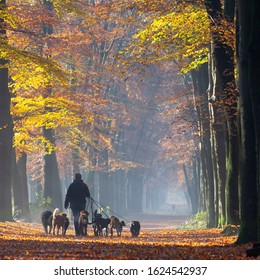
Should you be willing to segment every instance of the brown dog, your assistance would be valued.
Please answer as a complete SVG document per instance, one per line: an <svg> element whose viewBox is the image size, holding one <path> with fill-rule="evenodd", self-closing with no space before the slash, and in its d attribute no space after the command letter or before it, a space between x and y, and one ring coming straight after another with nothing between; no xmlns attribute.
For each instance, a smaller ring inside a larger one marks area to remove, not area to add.
<svg viewBox="0 0 260 280"><path fill-rule="evenodd" d="M88 222L89 212L85 210L83 210L80 212L79 223L80 234L83 235L87 236L87 232Z"/></svg>
<svg viewBox="0 0 260 280"><path fill-rule="evenodd" d="M61 212L58 208L56 208L53 213L53 219L52 224L53 222L53 235L55 235L55 230L57 227L57 231L56 232L58 236L61 228L61 234L64 235L66 234L66 231L69 225L69 220L66 213Z"/></svg>
<svg viewBox="0 0 260 280"><path fill-rule="evenodd" d="M121 236L121 231L122 233L123 226L126 226L125 222L123 221L120 222L118 218L114 216L111 216L110 219L110 226L109 224L110 232L111 236L113 236L113 229L115 229L117 233L117 236Z"/></svg>

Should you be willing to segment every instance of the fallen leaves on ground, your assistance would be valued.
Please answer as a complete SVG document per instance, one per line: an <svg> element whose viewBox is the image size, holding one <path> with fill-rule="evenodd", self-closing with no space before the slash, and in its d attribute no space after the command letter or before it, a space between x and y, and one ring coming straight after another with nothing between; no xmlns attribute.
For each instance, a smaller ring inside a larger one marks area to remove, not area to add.
<svg viewBox="0 0 260 280"><path fill-rule="evenodd" d="M68 231L65 237L61 236L45 235L42 225L36 224L17 222L0 223L0 259L27 259L32 260L36 259L40 260L55 259L91 259L98 260L102 259L107 260L135 260L139 259L144 260L151 259L198 260L211 260L215 259L222 260L251 259L246 257L246 250L253 244L235 245L236 236L226 237L220 234L222 229L188 230L181 230L168 228L162 229L142 229L138 238L132 238L129 229L124 228L121 237L94 237L91 226L89 229L89 236L85 237L75 237L71 228Z"/></svg>

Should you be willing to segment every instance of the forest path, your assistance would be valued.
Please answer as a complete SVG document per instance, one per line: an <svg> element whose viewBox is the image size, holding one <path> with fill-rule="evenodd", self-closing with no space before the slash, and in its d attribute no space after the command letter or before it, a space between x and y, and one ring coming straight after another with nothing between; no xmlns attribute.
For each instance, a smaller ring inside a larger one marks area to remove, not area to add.
<svg viewBox="0 0 260 280"><path fill-rule="evenodd" d="M182 225L183 225L188 221L189 217L190 216L183 216L179 215L179 216L160 214L141 213L139 214L134 214L129 218L126 219L129 221L138 220L140 223L142 228L145 229L156 229L173 228L175 229Z"/></svg>
<svg viewBox="0 0 260 280"><path fill-rule="evenodd" d="M246 257L246 250L253 244L247 244L240 246L234 244L236 236L226 237L220 234L221 229L186 230L174 229L169 227L163 228L152 228L159 222L149 221L143 221L143 225L140 235L136 238L132 238L128 226L123 228L122 237L94 237L92 228L89 229L89 236L85 237L75 237L72 225L70 225L66 237L60 236L46 235L41 224L34 224L18 222L10 222L0 223L0 259L39 259L43 260L48 259L82 259L125 260L130 259L135 260L140 259L144 260L151 259L157 260L164 259L172 260L177 258L182 260L189 259L197 260L226 259L234 260L237 259L250 259ZM164 225L162 220L160 226Z"/></svg>

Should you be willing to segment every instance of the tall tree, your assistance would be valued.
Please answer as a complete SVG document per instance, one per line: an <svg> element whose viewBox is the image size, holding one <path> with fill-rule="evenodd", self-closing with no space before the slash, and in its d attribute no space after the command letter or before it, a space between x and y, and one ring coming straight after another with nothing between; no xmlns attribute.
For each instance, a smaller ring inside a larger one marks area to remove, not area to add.
<svg viewBox="0 0 260 280"><path fill-rule="evenodd" d="M20 155L18 159L16 159L16 152L14 148L13 147L12 169L13 167L12 173L13 171L12 182L12 190L14 209L15 214L17 219L21 218L25 219L28 221L32 220L31 219L30 215L29 202L28 190L27 177L27 166L26 168L27 160L27 156L24 152Z"/></svg>
<svg viewBox="0 0 260 280"><path fill-rule="evenodd" d="M193 92L196 109L198 124L198 132L200 136L200 156L201 160L202 172L203 183L206 189L204 193L209 194L208 186L214 186L214 179L213 162L211 148L210 122L210 117L208 102L208 96L207 92L208 86L208 63L203 64L205 65L201 65L195 70L191 70L191 74L193 83Z"/></svg>
<svg viewBox="0 0 260 280"><path fill-rule="evenodd" d="M226 165L227 170L226 183L226 209L227 213L226 218L227 218L226 223L239 224L238 184L238 138L236 117L237 115L237 92L235 87L234 66L234 55L233 46L228 43L227 40L224 25L230 24L230 29L234 20L235 1L231 0L224 1L224 11L222 8L221 1L217 1L205 0L204 2L211 20L212 32L212 67L211 71L212 79L212 96L209 98L212 100L214 112L215 129L217 153L218 169L224 164L220 161L225 157L225 153L220 153L225 149L225 144L222 140L226 138L226 144L227 149L226 154ZM226 125L227 129L227 139L225 133L223 125ZM223 178L219 177L221 184L223 183ZM223 124L219 128L219 122Z"/></svg>
<svg viewBox="0 0 260 280"><path fill-rule="evenodd" d="M12 219L11 185L12 171L12 167L11 163L12 159L13 132L13 126L12 119L10 113L10 95L8 87L9 76L8 75L8 69L7 65L8 61L0 55L0 60L0 175L1 179L0 186L1 193L0 200L0 220L3 221L7 220L11 221ZM4 20L0 17L0 40L5 44L7 40L6 35L6 29ZM6 8L6 0L0 0L0 12Z"/></svg>
<svg viewBox="0 0 260 280"><path fill-rule="evenodd" d="M57 158L55 149L50 152L46 149L44 157L44 184L43 197L46 198L50 197L52 200L52 206L62 209L63 205L62 201L61 188ZM54 129L47 126L43 127L43 134L46 139L50 142L53 147L56 147L54 132ZM53 26L49 23L43 23L43 36L47 36L53 34ZM51 1L43 0L43 4L51 15L53 9L53 5ZM52 92L51 86L47 86L47 95L50 95ZM46 111L50 110L50 108L46 107Z"/></svg>
<svg viewBox="0 0 260 280"><path fill-rule="evenodd" d="M260 5L259 1L253 0L252 11L252 15L251 28L252 26L251 35L250 45L249 62L249 72L251 87L252 100L254 116L254 120L256 135L256 145L257 167L257 203L258 209L257 213L258 229L258 240L260 240L260 197L260 93L260 83L259 79L260 71L260 40L259 36L260 32L260 21L259 17L260 9Z"/></svg>
<svg viewBox="0 0 260 280"><path fill-rule="evenodd" d="M252 67L254 63L250 64L249 60L250 56L251 48L250 44L252 28L252 12L253 10L252 1L238 0L238 4L239 44L238 51L239 73L239 86L240 98L239 103L240 125L240 133L241 137L240 144L241 155L240 164L240 186L241 222L239 235L236 243L244 243L257 240L257 225L258 221L257 216L257 205L259 200L257 198L257 176L259 168L257 164L256 130L257 125L253 110L252 87L249 73L253 74L250 67ZM255 56L252 60L256 60Z"/></svg>

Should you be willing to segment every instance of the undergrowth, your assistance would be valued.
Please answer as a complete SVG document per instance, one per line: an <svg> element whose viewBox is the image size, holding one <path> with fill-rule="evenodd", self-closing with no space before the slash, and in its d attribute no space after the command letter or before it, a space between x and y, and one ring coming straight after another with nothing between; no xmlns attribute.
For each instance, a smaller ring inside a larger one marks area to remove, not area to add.
<svg viewBox="0 0 260 280"><path fill-rule="evenodd" d="M185 224L179 227L179 229L206 229L207 227L207 213L205 212L200 212L192 216L190 220L185 223Z"/></svg>

